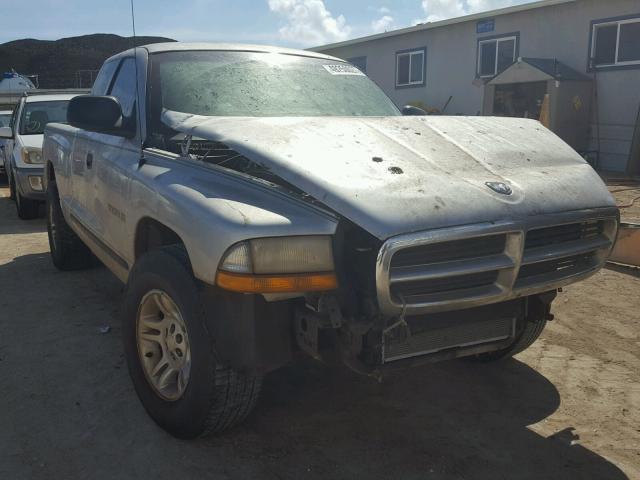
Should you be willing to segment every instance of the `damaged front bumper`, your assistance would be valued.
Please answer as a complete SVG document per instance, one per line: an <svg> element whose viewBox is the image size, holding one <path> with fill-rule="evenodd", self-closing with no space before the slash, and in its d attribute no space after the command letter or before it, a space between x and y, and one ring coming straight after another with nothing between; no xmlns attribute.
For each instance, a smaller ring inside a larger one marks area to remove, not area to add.
<svg viewBox="0 0 640 480"><path fill-rule="evenodd" d="M536 217L520 221L509 221L441 229L394 237L384 242L378 253L375 272L375 307L368 312L342 317L337 298L307 299L307 306L296 309L295 330L299 346L310 355L323 360L338 358L357 371L372 373L393 364L420 363L472 355L506 349L520 337L526 322L550 317L550 305L558 289L594 274L604 265L615 242L619 219L616 208L605 208Z"/></svg>
<svg viewBox="0 0 640 480"><path fill-rule="evenodd" d="M308 296L304 300L268 302L258 295L230 294L210 285L204 289L204 297L208 310L217 312L216 316L207 319L207 326L216 337L216 354L228 364L241 371L253 371L262 374L276 369L291 361L295 343L301 351L318 360L331 365L343 365L360 374L380 378L386 371L428 363L507 349L519 338L529 320L550 319L550 307L556 292L463 310L411 316L386 317L379 314L354 316L344 313L339 292L334 292Z"/></svg>
<svg viewBox="0 0 640 480"><path fill-rule="evenodd" d="M550 306L556 295L554 291L541 295L463 310L425 315L394 318L377 318L356 320L340 318L325 308L298 308L295 312L295 334L298 345L304 352L321 361L332 364L342 363L361 374L377 376L390 369L400 368L508 349L521 334L527 321L542 318L551 319ZM325 300L325 306L333 304L335 299Z"/></svg>
<svg viewBox="0 0 640 480"><path fill-rule="evenodd" d="M14 167L12 171L15 180L16 186L22 196L29 199L44 201L46 196L43 183L44 167L36 167L23 168Z"/></svg>

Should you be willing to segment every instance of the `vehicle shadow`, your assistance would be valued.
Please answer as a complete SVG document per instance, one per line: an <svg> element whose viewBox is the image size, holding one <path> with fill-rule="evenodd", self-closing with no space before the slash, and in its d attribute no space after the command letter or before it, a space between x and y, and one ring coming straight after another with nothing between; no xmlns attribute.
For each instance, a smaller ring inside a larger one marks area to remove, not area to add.
<svg viewBox="0 0 640 480"><path fill-rule="evenodd" d="M283 474L298 472L301 464L329 478L351 477L364 478L547 479L626 479L625 474L605 459L580 445L578 436L570 426L546 439L526 427L542 421L556 410L560 403L559 393L552 383L524 363L513 360L496 364L477 364L467 361L457 361L426 366L396 373L379 383L341 369L330 369L304 360L267 377L259 405L248 423L232 434L238 448L248 455L266 456L275 460L273 468ZM251 441L244 437L251 432Z"/></svg>
<svg viewBox="0 0 640 480"><path fill-rule="evenodd" d="M7 196L0 196L0 225L0 234L18 234L42 232L46 231L46 223L44 217L44 206L40 206L40 216L32 220L22 220L18 217L15 203L8 195L7 189Z"/></svg>
<svg viewBox="0 0 640 480"><path fill-rule="evenodd" d="M625 474L609 461L579 444L579 437L570 425L562 425L547 439L527 427L546 419L558 409L561 400L557 389L549 380L524 363L514 360L493 364L454 361L395 372L379 383L341 368L327 367L301 356L289 366L267 376L256 410L244 424L219 436L190 442L174 439L157 427L143 411L125 370L118 319L123 286L104 268L75 272L56 272L47 253L21 255L0 266L0 289L6 296L0 299L0 367L4 394L0 396L0 450L12 452L0 465L0 478L18 478L20 472L31 472L26 478L184 478L353 479L433 479L437 480L532 479L626 479ZM36 455L45 466L39 477L31 469ZM99 331L102 325L114 326L107 335Z"/></svg>

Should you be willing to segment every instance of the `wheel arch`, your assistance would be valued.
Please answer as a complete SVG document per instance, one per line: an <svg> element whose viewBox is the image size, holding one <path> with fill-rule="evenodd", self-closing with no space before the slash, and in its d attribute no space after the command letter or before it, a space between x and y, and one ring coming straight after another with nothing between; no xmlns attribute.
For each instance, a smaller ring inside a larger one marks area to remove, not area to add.
<svg viewBox="0 0 640 480"><path fill-rule="evenodd" d="M151 217L145 216L138 221L135 231L134 244L134 261L137 261L141 256L150 251L164 246L175 245L182 245L187 253L190 264L191 262L187 246L180 235L174 229Z"/></svg>
<svg viewBox="0 0 640 480"><path fill-rule="evenodd" d="M53 181L57 181L56 180L55 168L53 164L50 160L47 160L44 171L43 182L44 186L43 184L44 191L46 191L48 187L49 182Z"/></svg>

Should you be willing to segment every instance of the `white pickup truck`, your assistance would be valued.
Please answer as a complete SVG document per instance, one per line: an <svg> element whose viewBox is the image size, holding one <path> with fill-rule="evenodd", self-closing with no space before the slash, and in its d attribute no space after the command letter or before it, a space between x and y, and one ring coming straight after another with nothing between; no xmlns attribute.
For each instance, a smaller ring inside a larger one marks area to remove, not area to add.
<svg viewBox="0 0 640 480"><path fill-rule="evenodd" d="M88 266L92 252L127 285L123 311L123 338L130 374L139 397L153 419L177 437L191 437L221 431L243 419L255 405L263 375L289 362L297 350L324 361L342 363L363 374L381 377L388 369L460 357L488 361L511 357L533 343L551 318L550 308L559 288L592 275L603 266L616 238L619 211L601 179L577 153L537 122L524 119L416 116L417 108L398 109L362 72L341 60L309 52L255 46L170 43L141 47L107 59L90 94L72 99L68 109L68 125L50 124L45 131L44 150L48 229L53 263L63 270Z"/></svg>

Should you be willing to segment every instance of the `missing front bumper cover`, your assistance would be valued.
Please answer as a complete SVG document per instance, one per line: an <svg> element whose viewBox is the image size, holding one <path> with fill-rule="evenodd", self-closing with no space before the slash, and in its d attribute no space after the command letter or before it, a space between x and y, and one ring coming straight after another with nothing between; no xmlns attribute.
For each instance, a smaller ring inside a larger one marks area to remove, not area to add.
<svg viewBox="0 0 640 480"><path fill-rule="evenodd" d="M464 348L484 344L502 341L515 338L516 317L502 317L504 318L473 319L448 323L442 323L434 325L427 330L409 335L404 334L400 327L385 335L382 362L384 364L409 358L427 355L455 348Z"/></svg>

